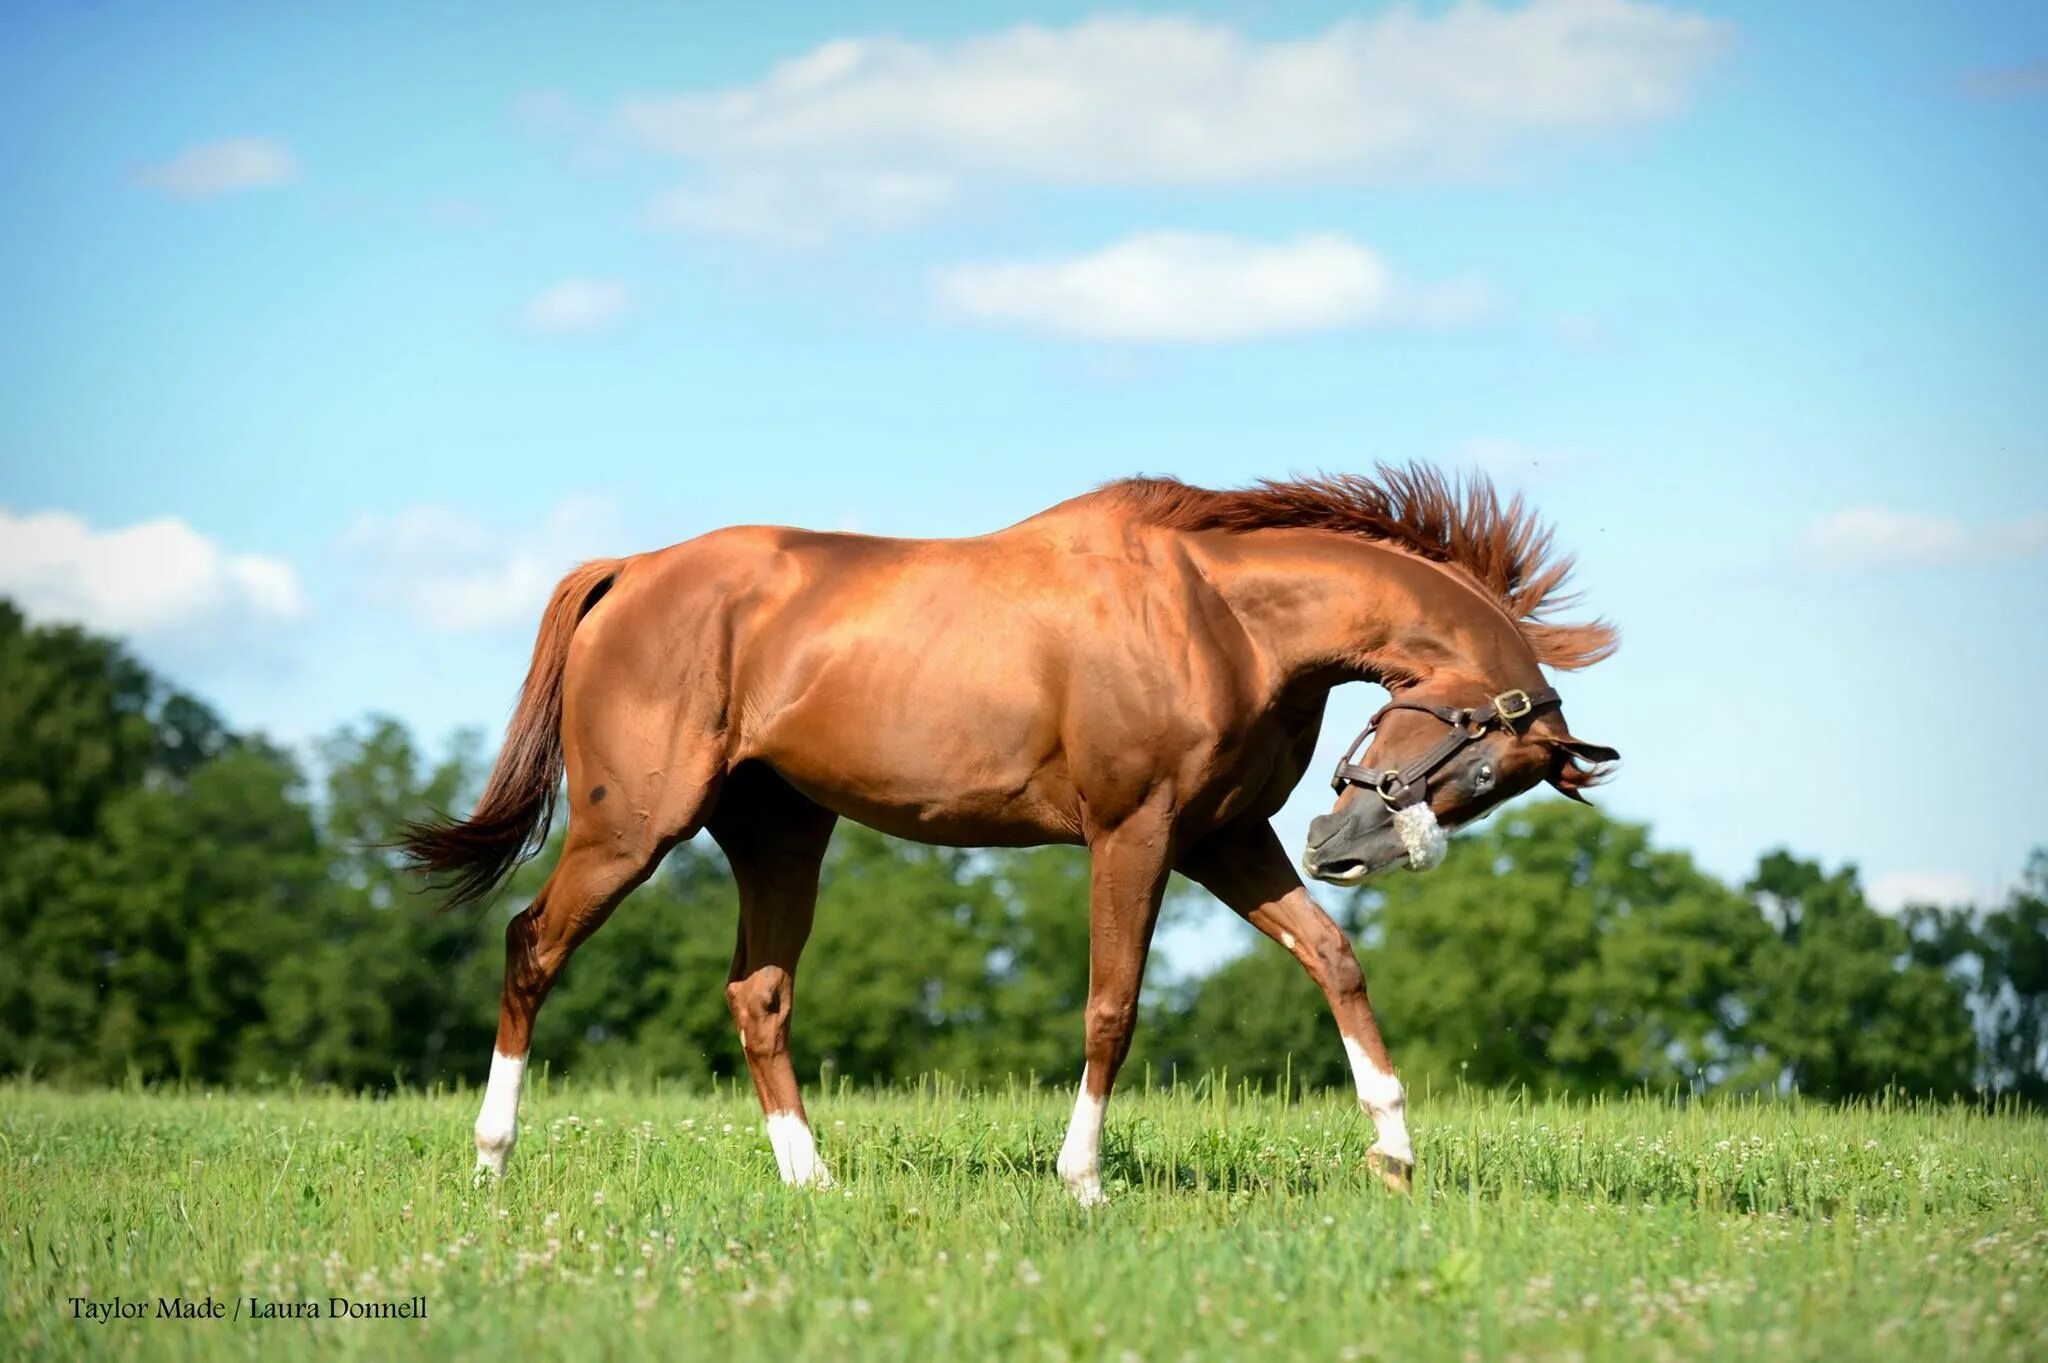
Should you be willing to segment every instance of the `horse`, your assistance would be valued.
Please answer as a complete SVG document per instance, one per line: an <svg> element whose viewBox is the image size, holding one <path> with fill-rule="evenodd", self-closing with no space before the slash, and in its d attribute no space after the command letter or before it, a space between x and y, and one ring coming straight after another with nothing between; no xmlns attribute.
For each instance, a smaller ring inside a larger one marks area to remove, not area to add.
<svg viewBox="0 0 2048 1363"><path fill-rule="evenodd" d="M1086 845L1090 855L1090 939L1083 1073L1055 1171L1083 1206L1105 1201L1098 1156L1107 1103L1132 1039L1143 973L1169 873L1179 870L1294 956L1328 1000L1374 1137L1367 1163L1393 1189L1411 1189L1415 1163L1400 1084L1349 940L1312 898L1269 822L1306 771L1335 685L1365 679L1391 695L1337 769L1332 810L1312 821L1302 871L1344 885L1396 865L1428 869L1451 831L1543 781L1580 800L1619 754L1573 737L1542 669L1577 670L1611 654L1619 635L1606 621L1557 622L1571 563L1519 496L1506 503L1484 477L1382 465L1375 475L1328 475L1215 491L1156 476L1113 481L1000 531L965 539L897 539L766 526L726 527L658 551L583 564L564 576L547 605L506 739L472 814L409 824L402 845L454 904L482 900L545 838L565 774L569 818L558 864L529 905L508 922L499 1025L475 1137L479 1177L503 1175L517 1136L517 1109L535 1016L575 950L678 843L707 829L729 862L739 898L738 934L726 992L783 1181L828 1186L788 1051L797 980L829 837L841 817L905 839L952 846Z"/></svg>

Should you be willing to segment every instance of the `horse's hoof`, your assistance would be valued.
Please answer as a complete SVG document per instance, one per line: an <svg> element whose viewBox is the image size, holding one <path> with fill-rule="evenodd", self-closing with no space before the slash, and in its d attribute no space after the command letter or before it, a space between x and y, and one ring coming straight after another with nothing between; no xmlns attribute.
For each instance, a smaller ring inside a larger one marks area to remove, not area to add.
<svg viewBox="0 0 2048 1363"><path fill-rule="evenodd" d="M1414 1165L1412 1161L1399 1158L1376 1148L1368 1151L1365 1164L1390 1190L1403 1195L1413 1195Z"/></svg>
<svg viewBox="0 0 2048 1363"><path fill-rule="evenodd" d="M1081 1208L1090 1209L1106 1205L1108 1199L1097 1174L1089 1173L1070 1177L1062 1176L1070 1195Z"/></svg>
<svg viewBox="0 0 2048 1363"><path fill-rule="evenodd" d="M480 1138L477 1143L477 1158L473 1173L474 1180L479 1183L502 1179L505 1174L511 1148L511 1140L487 1141Z"/></svg>

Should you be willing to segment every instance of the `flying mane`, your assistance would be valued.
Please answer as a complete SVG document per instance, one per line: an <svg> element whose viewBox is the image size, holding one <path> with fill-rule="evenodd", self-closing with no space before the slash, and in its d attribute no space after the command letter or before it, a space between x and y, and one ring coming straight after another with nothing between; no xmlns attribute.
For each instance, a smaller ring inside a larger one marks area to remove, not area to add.
<svg viewBox="0 0 2048 1363"><path fill-rule="evenodd" d="M1098 493L1144 523L1191 531L1218 530L1234 533L1280 528L1322 529L1361 536L1458 569L1495 596L1512 617L1542 663L1561 669L1579 669L1608 657L1618 645L1618 632L1603 620L1565 624L1548 618L1577 599L1564 591L1573 559L1553 550L1552 533L1517 496L1504 505L1489 479L1475 473L1462 481L1421 465L1402 468L1380 465L1374 477L1348 474L1322 475L1287 481L1264 480L1249 488L1213 491L1166 477L1134 477L1105 484Z"/></svg>

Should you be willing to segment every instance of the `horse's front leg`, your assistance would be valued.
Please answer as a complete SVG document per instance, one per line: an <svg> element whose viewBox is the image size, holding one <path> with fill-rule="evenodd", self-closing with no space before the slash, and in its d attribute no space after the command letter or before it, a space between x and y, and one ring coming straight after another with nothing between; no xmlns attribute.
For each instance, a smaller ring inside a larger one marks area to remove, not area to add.
<svg viewBox="0 0 2048 1363"><path fill-rule="evenodd" d="M1271 826L1260 819L1217 831L1183 856L1179 869L1290 952L1321 988L1336 1019L1363 1108L1375 1123L1376 1139L1367 1159L1388 1186L1404 1192L1412 1190L1414 1156L1405 1119L1405 1092L1393 1068L1368 997L1364 975L1351 945L1340 928L1309 896Z"/></svg>
<svg viewBox="0 0 2048 1363"><path fill-rule="evenodd" d="M1086 1015L1085 1066L1071 1122L1055 1168L1082 1206L1096 1206L1106 1201L1100 1177L1100 1145L1107 1100L1131 1044L1143 974L1169 871L1168 830L1164 819L1147 810L1091 841L1090 978Z"/></svg>

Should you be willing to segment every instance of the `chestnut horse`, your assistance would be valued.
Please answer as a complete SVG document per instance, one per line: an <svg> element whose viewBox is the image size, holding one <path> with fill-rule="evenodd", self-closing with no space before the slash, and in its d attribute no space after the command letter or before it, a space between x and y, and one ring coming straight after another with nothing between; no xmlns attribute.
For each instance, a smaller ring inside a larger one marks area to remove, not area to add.
<svg viewBox="0 0 2048 1363"><path fill-rule="evenodd" d="M1169 872L1179 869L1295 956L1329 1001L1376 1136L1371 1163L1392 1186L1408 1187L1414 1166L1403 1097L1349 941L1312 899L1268 822L1305 772L1333 686L1364 678L1390 690L1362 765L1340 766L1335 810L1314 822L1304 868L1343 884L1400 861L1422 870L1441 854L1443 834L1543 780L1574 796L1615 753L1572 738L1540 668L1578 669L1613 651L1610 626L1547 621L1570 566L1519 500L1504 506L1484 479L1458 483L1426 469L1381 469L1376 477L1336 476L1216 492L1157 477L1114 482L996 533L960 540L903 540L768 527L725 528L657 552L582 565L564 578L548 604L507 739L473 815L411 826L405 845L419 868L447 876L456 903L485 896L544 835L565 769L570 818L558 866L529 906L510 921L496 1053L475 1134L480 1168L501 1175L515 1139L517 1104L535 1015L572 953L677 843L707 828L730 861L740 901L738 940L726 991L784 1181L826 1184L787 1047L800 956L811 926L822 858L840 816L910 840L958 846L1086 844L1091 856L1089 983L1083 1076L1056 1170L1082 1204L1103 1200L1098 1154L1105 1106L1132 1037L1143 971Z"/></svg>

